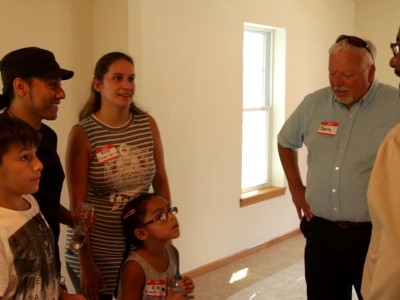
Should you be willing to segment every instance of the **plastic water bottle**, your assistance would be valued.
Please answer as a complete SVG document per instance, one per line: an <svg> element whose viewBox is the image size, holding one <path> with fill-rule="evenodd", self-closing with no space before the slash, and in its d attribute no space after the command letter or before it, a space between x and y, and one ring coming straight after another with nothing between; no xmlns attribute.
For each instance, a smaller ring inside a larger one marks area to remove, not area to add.
<svg viewBox="0 0 400 300"><path fill-rule="evenodd" d="M84 243L86 237L88 222L93 218L94 212L94 208L92 204L86 203L81 203L77 209L78 218L73 228L73 235L70 242L69 247L67 251L68 253L73 255L77 254L77 251L81 248Z"/></svg>
<svg viewBox="0 0 400 300"><path fill-rule="evenodd" d="M182 278L182 276L178 273L176 274L175 274L171 282L171 287L170 285L173 294L177 294L180 293L184 291L184 289L181 282Z"/></svg>

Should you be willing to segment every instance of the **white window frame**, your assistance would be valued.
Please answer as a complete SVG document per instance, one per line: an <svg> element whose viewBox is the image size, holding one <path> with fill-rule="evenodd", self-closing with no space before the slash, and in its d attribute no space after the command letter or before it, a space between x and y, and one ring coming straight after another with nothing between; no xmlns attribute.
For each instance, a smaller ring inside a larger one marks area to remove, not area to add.
<svg viewBox="0 0 400 300"><path fill-rule="evenodd" d="M247 108L244 107L244 95L243 98L242 117L244 118L244 114L249 111L265 111L268 113L266 125L267 128L262 129L266 132L266 141L267 145L265 155L266 181L260 184L248 187L243 187L243 169L242 171L241 190L242 194L241 201L241 206L249 205L243 200L256 197L258 200L249 200L250 204L283 195L285 191L284 184L284 174L281 166L279 162L279 155L277 151L277 141L276 136L284 121L285 85L285 66L286 44L286 33L285 29L249 23L244 23L244 27L243 36L246 31L261 32L266 34L267 43L265 49L265 61L264 65L267 67L265 79L264 104L263 106ZM244 134L242 129L242 151L245 140ZM242 162L243 158L244 153L242 152ZM243 76L243 86L245 79ZM244 89L242 94L245 95ZM243 72L244 70L244 62L243 64Z"/></svg>

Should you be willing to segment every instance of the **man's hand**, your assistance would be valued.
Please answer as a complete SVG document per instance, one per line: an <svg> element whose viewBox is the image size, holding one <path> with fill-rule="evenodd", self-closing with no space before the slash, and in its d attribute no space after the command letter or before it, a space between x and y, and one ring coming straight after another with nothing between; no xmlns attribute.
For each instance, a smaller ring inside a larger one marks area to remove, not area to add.
<svg viewBox="0 0 400 300"><path fill-rule="evenodd" d="M287 178L289 187L292 197L292 199L295 205L299 219L301 221L304 216L308 222L313 216L309 206L305 199L305 191L306 189L301 179L298 161L298 156L297 152L289 148L286 148L278 144L278 150L281 161L285 174Z"/></svg>
<svg viewBox="0 0 400 300"><path fill-rule="evenodd" d="M313 215L308 204L305 199L305 186L303 185L297 188L293 188L290 190L292 195L292 199L296 208L299 219L300 220L302 220L303 216L305 217L307 221L310 221L313 216Z"/></svg>

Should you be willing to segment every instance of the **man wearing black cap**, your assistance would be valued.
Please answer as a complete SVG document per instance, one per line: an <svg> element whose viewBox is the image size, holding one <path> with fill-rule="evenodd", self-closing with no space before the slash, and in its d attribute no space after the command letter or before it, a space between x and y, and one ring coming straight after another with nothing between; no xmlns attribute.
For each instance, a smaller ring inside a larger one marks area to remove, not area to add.
<svg viewBox="0 0 400 300"><path fill-rule="evenodd" d="M54 236L56 257L59 273L61 268L58 243L60 231L60 222L72 226L71 212L60 204L60 196L65 175L57 151L57 136L51 128L42 123L42 120L53 120L57 119L58 106L65 97L65 93L61 86L61 80L72 79L74 72L60 68L52 52L35 47L28 47L13 51L4 56L0 62L0 68L3 85L3 93L0 97L0 109L5 109L5 113L10 116L19 118L29 123L38 133L41 140L37 155L44 167L41 174L39 190L34 196L38 202L41 210L52 230Z"/></svg>

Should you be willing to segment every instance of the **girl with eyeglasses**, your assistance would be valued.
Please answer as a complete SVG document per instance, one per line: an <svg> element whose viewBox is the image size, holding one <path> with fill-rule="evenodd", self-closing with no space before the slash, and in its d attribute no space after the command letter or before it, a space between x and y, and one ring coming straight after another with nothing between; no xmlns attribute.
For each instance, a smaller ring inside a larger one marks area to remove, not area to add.
<svg viewBox="0 0 400 300"><path fill-rule="evenodd" d="M178 238L180 234L178 221L176 215L178 211L177 207L171 207L169 202L160 195L149 193L144 193L139 196L133 201L129 202L125 207L122 214L122 226L125 239L125 249L119 276L119 280L118 288L115 292L115 296L120 300L131 299L141 300L150 299L164 299L168 300L189 299L193 299L194 284L191 278L184 276L181 281L184 291L180 293L174 294L169 286L175 274L179 274L179 255L178 251L169 241Z"/></svg>

